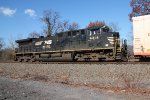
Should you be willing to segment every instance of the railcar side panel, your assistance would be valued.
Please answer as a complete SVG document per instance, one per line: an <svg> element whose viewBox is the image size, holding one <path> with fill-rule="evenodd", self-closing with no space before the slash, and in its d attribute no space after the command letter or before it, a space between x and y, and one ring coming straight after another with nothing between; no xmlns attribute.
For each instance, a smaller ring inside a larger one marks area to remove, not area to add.
<svg viewBox="0 0 150 100"><path fill-rule="evenodd" d="M150 15L147 15L143 16L133 17L133 37L134 37L133 41L133 45L134 55L137 56L150 57Z"/></svg>

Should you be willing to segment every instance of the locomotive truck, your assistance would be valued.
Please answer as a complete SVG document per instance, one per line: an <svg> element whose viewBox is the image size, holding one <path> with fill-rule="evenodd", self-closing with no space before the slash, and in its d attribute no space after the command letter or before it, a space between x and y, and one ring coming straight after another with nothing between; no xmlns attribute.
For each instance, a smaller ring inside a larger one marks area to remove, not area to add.
<svg viewBox="0 0 150 100"><path fill-rule="evenodd" d="M15 55L15 60L20 62L25 61L25 62L30 61L30 62L39 61L51 61L56 60L56 61L61 59L66 60L76 61L81 60L88 61L92 60L105 61L111 61L120 60L127 61L127 44L125 39L123 42L120 39L120 37L119 32L111 32L107 26L103 26L99 27L96 27L81 29L71 31L61 32L51 36L41 36L38 38L30 38L18 40L16 40L16 43L18 43L18 48L16 48Z"/></svg>

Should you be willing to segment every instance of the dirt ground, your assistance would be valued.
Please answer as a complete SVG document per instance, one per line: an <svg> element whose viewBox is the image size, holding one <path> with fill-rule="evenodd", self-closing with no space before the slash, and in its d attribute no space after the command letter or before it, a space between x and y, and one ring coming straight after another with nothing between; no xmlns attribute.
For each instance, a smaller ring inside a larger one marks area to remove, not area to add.
<svg viewBox="0 0 150 100"><path fill-rule="evenodd" d="M150 65L137 64L137 65L130 64L126 65L108 64L107 65L103 64L97 65L99 64L42 64L36 64L14 63L0 63L0 100L150 100Z"/></svg>
<svg viewBox="0 0 150 100"><path fill-rule="evenodd" d="M37 81L28 80L16 79L12 79L4 77L0 77L0 100L149 100L150 98L150 96L143 95L139 94L135 94L127 93L123 91L119 92L115 92L110 90L102 90L92 89L88 87L84 87L82 86L78 87L62 84L58 83L54 83Z"/></svg>

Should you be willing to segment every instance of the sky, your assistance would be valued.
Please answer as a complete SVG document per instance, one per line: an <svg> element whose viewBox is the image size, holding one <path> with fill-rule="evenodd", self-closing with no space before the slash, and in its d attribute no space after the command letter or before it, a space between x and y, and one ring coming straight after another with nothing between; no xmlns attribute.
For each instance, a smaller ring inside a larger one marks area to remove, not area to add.
<svg viewBox="0 0 150 100"><path fill-rule="evenodd" d="M79 24L80 28L84 28L88 25L90 21L98 21L96 20L104 21L107 23L115 23L119 26L120 30L119 31L122 38L130 38L129 32L131 35L132 29L132 24L129 20L128 14L132 11L131 10L130 3L129 5L130 0L0 0L0 36L4 41L6 45L8 45L10 40L13 40L23 38L27 38L29 33L34 32L42 33L44 26L43 22L39 19L42 17L44 9L45 10L52 10L58 12L59 12L60 15L62 20L68 20L71 22L76 22Z"/></svg>

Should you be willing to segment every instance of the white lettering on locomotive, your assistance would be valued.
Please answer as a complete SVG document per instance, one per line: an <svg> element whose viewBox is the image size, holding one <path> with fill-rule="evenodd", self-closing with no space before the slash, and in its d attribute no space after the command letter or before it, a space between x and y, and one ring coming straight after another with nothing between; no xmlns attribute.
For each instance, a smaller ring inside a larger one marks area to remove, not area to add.
<svg viewBox="0 0 150 100"><path fill-rule="evenodd" d="M41 45L43 41L39 41L35 43L36 46Z"/></svg>
<svg viewBox="0 0 150 100"><path fill-rule="evenodd" d="M44 41L45 43L46 44L52 44L52 40L48 40Z"/></svg>

